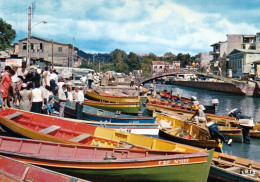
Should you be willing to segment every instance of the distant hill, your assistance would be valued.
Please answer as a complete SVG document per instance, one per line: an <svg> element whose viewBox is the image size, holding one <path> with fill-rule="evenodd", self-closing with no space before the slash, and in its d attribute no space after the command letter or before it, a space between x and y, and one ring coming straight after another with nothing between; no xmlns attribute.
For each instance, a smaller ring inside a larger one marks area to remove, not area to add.
<svg viewBox="0 0 260 182"><path fill-rule="evenodd" d="M95 60L99 60L99 59L106 62L109 61L110 57L110 54L108 53L96 53L98 54L87 53L81 50L76 47L74 48L76 52L77 50L77 55L87 60L90 60L88 59L92 60L94 56Z"/></svg>

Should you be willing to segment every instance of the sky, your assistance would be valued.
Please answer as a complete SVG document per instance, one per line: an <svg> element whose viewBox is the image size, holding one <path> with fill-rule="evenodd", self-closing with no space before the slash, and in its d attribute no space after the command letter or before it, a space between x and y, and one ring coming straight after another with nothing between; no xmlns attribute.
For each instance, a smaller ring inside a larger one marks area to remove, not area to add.
<svg viewBox="0 0 260 182"><path fill-rule="evenodd" d="M219 41L226 41L226 34L255 34L260 31L260 0L7 0L0 0L0 16L3 20L12 25L16 31L17 35L15 42L26 37L28 24L28 8L33 2L37 2L32 21L32 35L60 42L72 44L74 39L74 45L80 49L88 53L109 53L117 48L127 52L144 53L153 53L157 55L162 55L167 52L172 52L173 54L184 53L195 55L201 52L208 52L212 50L211 45ZM36 24L42 21L47 21L47 24Z"/></svg>

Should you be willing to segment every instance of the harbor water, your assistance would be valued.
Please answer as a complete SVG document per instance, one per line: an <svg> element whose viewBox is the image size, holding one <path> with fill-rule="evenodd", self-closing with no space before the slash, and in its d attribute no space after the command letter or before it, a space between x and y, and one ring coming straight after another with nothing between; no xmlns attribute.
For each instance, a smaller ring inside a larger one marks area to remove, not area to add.
<svg viewBox="0 0 260 182"><path fill-rule="evenodd" d="M240 108L243 114L254 118L254 121L260 121L260 98L240 96L236 95L217 92L200 89L191 88L179 86L172 85L156 84L155 89L160 91L167 89L168 91L172 90L175 95L178 93L185 97L189 97L194 96L205 105L210 105L212 99L218 99L219 103L216 112L220 115L228 115L229 111L235 108ZM239 156L253 160L260 161L260 155L257 153L260 152L260 139L256 139L252 138L251 140L251 144L248 144L233 142L231 147L224 144L223 149L224 153L231 154L237 156ZM150 85L146 85L146 87L148 86Z"/></svg>

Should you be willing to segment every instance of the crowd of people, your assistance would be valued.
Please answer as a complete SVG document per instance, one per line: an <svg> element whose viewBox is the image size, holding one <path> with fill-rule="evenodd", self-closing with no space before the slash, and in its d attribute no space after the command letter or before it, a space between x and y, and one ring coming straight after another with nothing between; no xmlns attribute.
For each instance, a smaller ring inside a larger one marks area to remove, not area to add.
<svg viewBox="0 0 260 182"><path fill-rule="evenodd" d="M52 115L54 114L54 96L57 96L60 107L59 110L59 116L62 117L64 116L64 110L66 100L76 103L77 118L82 118L81 110L82 110L84 98L84 93L82 89L73 87L73 78L64 78L58 73L53 69L47 67L43 70L38 67L31 65L28 71L24 65L20 69L18 65L14 65L6 66L3 71L1 75L0 89L1 93L0 96L1 96L0 100L2 109L11 108L17 108L22 110L29 111L37 113L42 113Z"/></svg>

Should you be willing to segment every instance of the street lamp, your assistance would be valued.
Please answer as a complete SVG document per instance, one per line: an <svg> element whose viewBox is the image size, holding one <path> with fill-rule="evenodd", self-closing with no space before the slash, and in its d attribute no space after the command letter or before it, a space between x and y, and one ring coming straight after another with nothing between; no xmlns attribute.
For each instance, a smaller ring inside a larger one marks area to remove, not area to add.
<svg viewBox="0 0 260 182"><path fill-rule="evenodd" d="M37 23L32 26L31 27L31 23L29 20L28 26L28 30L27 45L27 68L29 71L30 67L30 45L31 31L32 28L42 23L45 24L48 22L46 21L41 21Z"/></svg>

